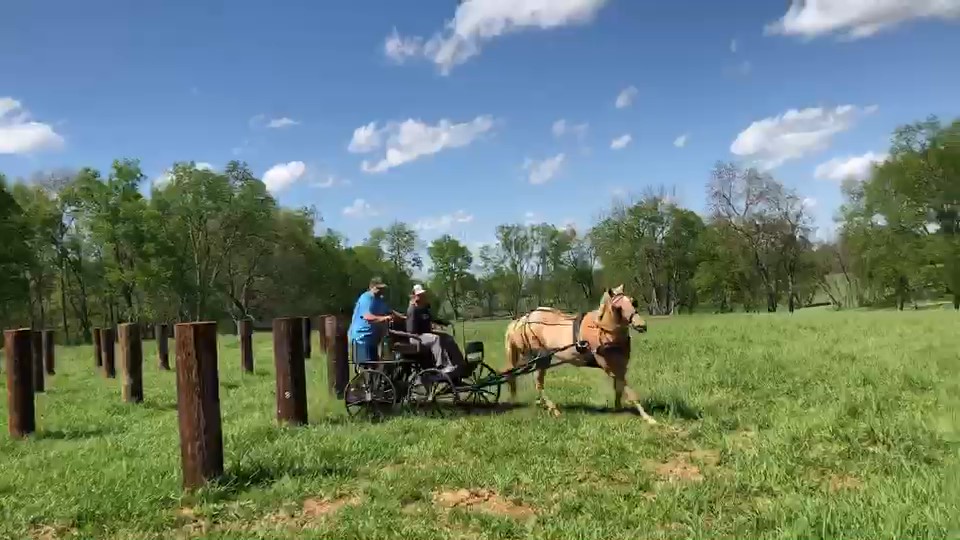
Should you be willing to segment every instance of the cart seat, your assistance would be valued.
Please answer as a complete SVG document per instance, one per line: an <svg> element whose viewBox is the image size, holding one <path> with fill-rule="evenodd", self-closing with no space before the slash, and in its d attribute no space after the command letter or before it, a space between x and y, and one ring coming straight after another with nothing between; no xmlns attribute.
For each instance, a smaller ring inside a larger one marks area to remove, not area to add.
<svg viewBox="0 0 960 540"><path fill-rule="evenodd" d="M419 343L411 342L397 342L392 344L391 349L396 353L405 356L418 356L424 353L424 352L421 348Z"/></svg>

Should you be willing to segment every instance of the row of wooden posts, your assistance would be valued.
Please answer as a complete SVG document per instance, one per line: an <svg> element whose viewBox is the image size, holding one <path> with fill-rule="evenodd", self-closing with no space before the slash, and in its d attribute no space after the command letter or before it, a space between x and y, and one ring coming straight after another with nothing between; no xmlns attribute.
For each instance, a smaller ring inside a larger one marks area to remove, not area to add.
<svg viewBox="0 0 960 540"><path fill-rule="evenodd" d="M193 489L223 474L223 454L219 394L217 322L195 322L174 324L176 387L184 489ZM34 394L44 391L44 375L55 375L53 330L36 331L28 328L5 331L9 434L18 439L36 431ZM274 318L272 327L276 388L277 421L284 424L302 425L307 423L305 359L311 356L312 319L308 317ZM123 402L138 403L143 401L142 369L143 361L141 327L138 323L127 323L114 328L94 328L94 356L96 368L107 378L116 378L115 357L115 341L119 344ZM340 398L348 378L347 321L341 317L326 315L318 317L319 343L327 358L328 389ZM238 323L242 371L251 373L254 369L251 322L247 320ZM155 328L159 369L169 370L168 324L158 324Z"/></svg>

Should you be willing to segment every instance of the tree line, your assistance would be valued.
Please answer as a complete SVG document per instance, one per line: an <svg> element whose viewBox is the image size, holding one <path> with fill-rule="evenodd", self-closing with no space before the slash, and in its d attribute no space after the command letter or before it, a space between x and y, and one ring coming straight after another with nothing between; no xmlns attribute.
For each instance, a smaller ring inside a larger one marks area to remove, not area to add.
<svg viewBox="0 0 960 540"><path fill-rule="evenodd" d="M874 167L866 180L845 180L835 239L816 241L809 207L802 196L769 173L732 162L717 162L706 183L707 214L682 207L664 190L650 190L635 200L615 202L595 225L583 231L548 224L502 224L495 229L496 242L473 251L449 234L425 244L413 227L399 221L371 231L364 241L352 246L336 231L315 232L321 220L315 208L283 208L243 162L230 162L221 172L198 167L193 163L175 163L165 182L141 194L146 178L136 160L117 160L105 174L90 168L40 173L12 184L0 177L0 326L57 327L67 342L90 340L92 327L127 321L235 320L249 318L260 321L291 314L347 313L373 274L387 279L391 303L403 307L412 284L423 275L439 307L455 317L516 315L541 304L572 310L593 310L603 287L623 282L650 314L665 315L704 310L719 312L792 310L820 303L843 307L895 305L900 308L947 295L960 309L960 121L947 126L932 118L895 129L888 158Z"/></svg>

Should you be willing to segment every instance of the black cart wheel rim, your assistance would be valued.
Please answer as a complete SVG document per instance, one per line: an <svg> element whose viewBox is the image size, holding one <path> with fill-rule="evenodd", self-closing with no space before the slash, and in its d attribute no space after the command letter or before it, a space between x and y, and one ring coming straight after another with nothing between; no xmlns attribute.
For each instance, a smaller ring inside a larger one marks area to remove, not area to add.
<svg viewBox="0 0 960 540"><path fill-rule="evenodd" d="M363 370L354 377L344 390L344 401L349 416L368 416L381 417L387 413L397 401L397 394L394 385L384 373L372 370Z"/></svg>
<svg viewBox="0 0 960 540"><path fill-rule="evenodd" d="M465 380L465 384L469 387L469 394L466 399L470 405L480 407L491 406L495 405L499 402L501 391L501 384L489 385L484 385L485 381L490 381L495 379L498 375L494 369L485 363L481 363L477 367L472 375Z"/></svg>
<svg viewBox="0 0 960 540"><path fill-rule="evenodd" d="M428 369L420 372L412 379L407 398L407 405L414 412L431 416L445 416L451 413L460 402L459 394L456 387L448 375L436 369Z"/></svg>

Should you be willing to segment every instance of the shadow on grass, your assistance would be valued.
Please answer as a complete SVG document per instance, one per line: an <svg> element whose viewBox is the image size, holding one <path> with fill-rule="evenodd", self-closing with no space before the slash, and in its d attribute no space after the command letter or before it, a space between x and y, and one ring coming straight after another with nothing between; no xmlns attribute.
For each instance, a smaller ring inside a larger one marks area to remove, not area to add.
<svg viewBox="0 0 960 540"><path fill-rule="evenodd" d="M63 440L68 441L81 440L101 437L112 433L114 431L102 427L86 429L50 430L39 430L31 437L37 440Z"/></svg>
<svg viewBox="0 0 960 540"><path fill-rule="evenodd" d="M177 402L165 402L145 401L139 405L146 410L160 411L177 411Z"/></svg>
<svg viewBox="0 0 960 540"><path fill-rule="evenodd" d="M666 398L652 397L644 400L640 403L649 414L663 414L672 416L687 420L700 420L703 416L703 412L700 408L690 404L681 398L676 397Z"/></svg>
<svg viewBox="0 0 960 540"><path fill-rule="evenodd" d="M339 476L344 477L351 477L357 474L356 469L348 465L345 459L332 459L322 466L311 466L289 463L257 462L245 463L229 468L216 483L216 494L210 494L215 498L229 498L240 494L250 489L267 487L285 478L304 477L314 478Z"/></svg>

